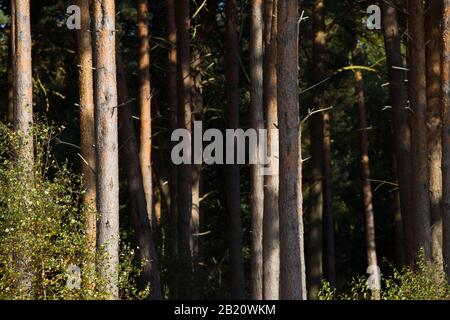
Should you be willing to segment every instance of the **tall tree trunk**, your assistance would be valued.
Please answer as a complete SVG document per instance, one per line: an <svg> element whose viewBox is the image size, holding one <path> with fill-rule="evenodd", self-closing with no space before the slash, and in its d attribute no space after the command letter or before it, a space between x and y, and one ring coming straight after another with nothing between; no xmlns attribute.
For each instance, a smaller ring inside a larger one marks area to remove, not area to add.
<svg viewBox="0 0 450 320"><path fill-rule="evenodd" d="M399 165L397 169L397 175L399 184L400 202L405 244L404 244L406 264L413 267L415 254L413 245L414 241L414 223L412 199L412 190L411 143L411 135L407 105L407 88L405 82L405 73L403 69L403 60L401 52L401 39L398 24L396 10L392 0L387 1L381 1L383 22L383 30L385 42L389 84L389 98L392 106L393 118L394 148L396 161Z"/></svg>
<svg viewBox="0 0 450 320"><path fill-rule="evenodd" d="M95 259L96 247L96 225L97 221L96 206L96 179L95 138L94 115L94 103L92 58L92 46L90 16L90 0L78 0L77 4L80 8L81 12L81 29L77 31L78 52L80 69L79 83L80 105L80 152L82 160L81 167L83 186L85 192L82 199L84 213L86 221L86 227L89 257L90 262L87 266L89 271L95 270L95 262L90 259ZM91 279L86 279L89 283Z"/></svg>
<svg viewBox="0 0 450 320"><path fill-rule="evenodd" d="M365 220L367 263L368 267L378 266L377 261L375 229L375 225L370 177L369 147L369 143L367 131L368 130L365 107L365 98L363 78L361 70L357 70L355 73L355 77L356 85L355 90L358 100L358 126L360 154L361 170L362 187L363 203ZM378 290L374 290L375 298L379 298L379 294ZM357 60L357 52L354 51L355 56L353 57ZM361 64L358 61L357 64Z"/></svg>
<svg viewBox="0 0 450 320"><path fill-rule="evenodd" d="M250 0L250 10L251 14L250 19L250 92L251 96L250 117L251 127L257 130L264 129L263 104L263 0ZM259 146L255 151L257 160L257 164L251 165L251 246L252 250L251 257L251 278L252 298L257 300L262 299L262 288L263 268L262 245L263 222L264 200L264 177L262 174L262 166L259 160Z"/></svg>
<svg viewBox="0 0 450 320"><path fill-rule="evenodd" d="M426 125L426 112L427 108L426 89L425 35L424 28L424 9L422 0L408 0L408 28L409 40L408 47L409 79L408 84L410 105L413 112L411 123L412 187L413 202L414 226L415 241L413 249L416 255L420 249L424 250L426 260L431 262L431 241L430 218L430 209L428 167Z"/></svg>
<svg viewBox="0 0 450 320"><path fill-rule="evenodd" d="M442 5L442 51L441 57L442 69L441 77L442 81L442 96L441 96L443 128L442 129L442 145L443 149L442 162L443 186L443 252L444 266L448 281L450 282L450 0L443 0Z"/></svg>
<svg viewBox="0 0 450 320"><path fill-rule="evenodd" d="M240 203L240 172L238 164L230 164L226 166L226 175L225 179L227 194L227 203L229 227L228 233L229 237L230 266L231 284L231 299L244 299L245 297L243 246L242 217ZM226 127L229 129L235 129L239 128L239 103L240 99L239 88L239 54L238 41L237 18L238 14L237 9L237 0L228 0L226 3L226 73L227 101L226 118Z"/></svg>
<svg viewBox="0 0 450 320"><path fill-rule="evenodd" d="M426 77L427 111L426 115L429 179L429 190L431 209L431 233L432 241L431 245L433 262L442 269L442 172L441 168L442 148L442 127L440 97L440 69L441 65L440 56L440 32L441 0L428 0L427 14L425 16L426 42Z"/></svg>
<svg viewBox="0 0 450 320"><path fill-rule="evenodd" d="M177 51L176 47L177 43L177 37L174 0L166 0L167 29L169 46L168 57L169 62L167 75L168 85L168 97L170 112L170 128L172 132L178 128L178 121L177 108L178 104L177 99ZM170 222L168 240L168 249L170 253L169 272L169 277L170 281L169 286L170 290L169 295L171 299L177 298L177 280L176 263L175 258L178 252L177 247L177 229L178 181L178 167L172 163L170 165L170 178L169 182L170 190Z"/></svg>
<svg viewBox="0 0 450 320"><path fill-rule="evenodd" d="M192 211L192 164L183 164L179 167L178 174L178 251L179 261L178 266L183 275L179 277L179 299L185 299L189 298L191 294L192 272L192 259L190 245L192 236L190 226ZM180 0L177 4L176 11L178 36L177 34L178 80L178 119L179 127L188 131L192 134L191 111L191 100L192 80L190 68L190 37L189 33L190 25L189 0ZM191 153L189 149L189 159L191 159Z"/></svg>
<svg viewBox="0 0 450 320"><path fill-rule="evenodd" d="M15 48L15 61L13 70L14 98L14 119L13 123L15 132L18 134L19 144L16 155L17 159L17 165L20 169L22 174L20 178L23 184L33 188L33 182L34 149L33 138L33 103L32 80L32 47L30 17L30 4L29 0L15 0L13 4L15 11L15 32L14 36ZM32 252L19 252L17 259L18 269L21 274L21 282L19 285L24 292L26 297L32 297L33 275L30 264L31 262L29 256Z"/></svg>
<svg viewBox="0 0 450 320"><path fill-rule="evenodd" d="M324 123L324 114L320 112L312 116L311 123L311 161L312 165L310 193L311 208L308 235L308 243L306 272L308 288L308 299L317 299L319 293L322 277L322 261L323 235L322 231L323 221L323 171L324 165L323 161L324 141L323 135ZM317 0L314 2L313 19L313 78L315 83L318 83L324 79L324 58L326 38L324 15L324 0ZM313 102L316 109L323 107L323 103L320 93L316 92L314 96Z"/></svg>
<svg viewBox="0 0 450 320"><path fill-rule="evenodd" d="M10 0L11 10L11 17L10 28L9 45L8 78L7 113L7 123L12 124L14 123L14 71L16 51L15 46L15 32L16 34L15 25L15 0Z"/></svg>
<svg viewBox="0 0 450 320"><path fill-rule="evenodd" d="M276 69L277 49L277 45L276 41L277 37L277 0L270 0L265 2L265 33L264 76L264 106L266 114L267 127L268 133L267 144L271 153L269 153L271 173L265 177L264 202L263 235L263 299L278 300L279 296L280 251L279 242L279 217L278 202L279 192L278 133L277 87Z"/></svg>
<svg viewBox="0 0 450 320"><path fill-rule="evenodd" d="M323 168L323 230L324 252L323 259L324 275L333 287L334 286L336 274L335 269L335 234L334 217L332 205L332 174L331 151L331 141L330 118L330 113L325 111L323 121Z"/></svg>
<svg viewBox="0 0 450 320"><path fill-rule="evenodd" d="M95 70L95 123L97 174L97 200L98 222L98 237L97 244L99 249L103 251L104 257L99 265L99 271L106 284L103 289L110 299L118 299L119 238L119 183L118 160L117 103L116 70L115 45L115 3L111 0L93 1L94 38L95 42L94 48Z"/></svg>
<svg viewBox="0 0 450 320"><path fill-rule="evenodd" d="M121 144L121 155L123 159L127 181L127 186L128 200L130 205L131 219L135 232L135 236L139 249L138 251L140 260L146 262L142 269L141 281L144 287L150 284L152 299L162 299L157 253L151 226L148 216L146 201L138 151L138 143L136 138L135 129L132 117L132 111L129 99L125 71L120 50L118 47L117 52L117 80L119 108L118 118L120 127L119 132Z"/></svg>
<svg viewBox="0 0 450 320"><path fill-rule="evenodd" d="M152 178L151 155L152 150L151 97L150 70L150 56L148 18L148 0L138 0L138 26L139 48L139 59L138 63L139 73L139 95L140 117L140 145L139 154L146 201L148 218L152 227L154 226L153 211L153 193Z"/></svg>
<svg viewBox="0 0 450 320"><path fill-rule="evenodd" d="M297 1L285 0L278 0L277 47L277 74L278 122L283 124L280 128L280 176L279 195L280 231L280 299L306 299L303 223L302 198L302 169L301 146L301 136L299 116L298 79L298 24L299 14Z"/></svg>

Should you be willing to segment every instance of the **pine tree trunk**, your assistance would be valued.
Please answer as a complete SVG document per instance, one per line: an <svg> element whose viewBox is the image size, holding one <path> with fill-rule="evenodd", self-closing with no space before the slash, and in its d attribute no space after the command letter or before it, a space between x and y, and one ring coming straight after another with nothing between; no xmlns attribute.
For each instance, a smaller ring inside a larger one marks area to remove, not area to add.
<svg viewBox="0 0 450 320"><path fill-rule="evenodd" d="M141 280L141 287L145 288L149 283L151 290L151 298L157 300L162 299L161 286L160 281L156 247L154 241L154 237L148 217L147 208L139 156L138 147L132 115L132 110L129 99L125 72L122 59L122 55L119 48L117 50L117 80L119 108L118 118L120 126L119 133L121 144L121 154L127 179L127 185L128 201L130 206L131 220L135 233L136 242L139 248L139 259L146 262L142 269Z"/></svg>
<svg viewBox="0 0 450 320"><path fill-rule="evenodd" d="M92 64L93 62L90 16L90 0L78 0L77 4L80 8L81 18L81 29L77 31L78 52L80 69L79 85L80 99L80 154L82 158L81 165L81 169L83 180L83 188L85 192L82 199L84 213L86 221L86 230L89 256L89 260L95 259L96 249L96 225L97 221L96 204L96 175L95 142L94 109L93 74ZM95 270L95 261L91 261L86 267L91 271Z"/></svg>
<svg viewBox="0 0 450 320"><path fill-rule="evenodd" d="M440 69L441 65L440 56L440 30L441 0L429 0L427 12L425 16L426 40L426 77L427 111L426 115L427 135L429 178L429 190L431 209L431 220L432 254L433 262L440 268L442 268L442 174L441 166L442 158L442 126L440 96Z"/></svg>
<svg viewBox="0 0 450 320"><path fill-rule="evenodd" d="M425 48L424 15L423 0L409 0L408 5L408 34L410 35L408 45L409 78L408 83L410 107L413 113L411 121L411 147L412 169L412 191L413 199L414 229L415 238L414 247L414 254L418 254L419 250L423 249L425 254L425 259L431 262L431 241L430 218L430 208L427 152L426 119L427 102L426 95L426 81L425 77L426 73Z"/></svg>
<svg viewBox="0 0 450 320"><path fill-rule="evenodd" d="M311 161L312 165L311 172L310 200L311 204L311 209L309 219L307 262L306 270L308 289L308 299L313 300L317 299L320 288L322 277L323 219L323 171L324 165L323 161L324 149L324 114L320 112L313 115L311 119ZM326 39L326 35L324 19L324 4L323 0L316 0L314 3L313 18L313 75L314 83L318 83L324 79L324 55ZM319 109L323 108L323 103L320 92L316 92L313 99L314 108Z"/></svg>
<svg viewBox="0 0 450 320"><path fill-rule="evenodd" d="M298 23L299 15L297 2L289 0L278 0L278 26L277 31L278 35L277 46L277 72L278 122L284 124L279 128L280 140L280 171L279 200L280 222L280 299L306 299L303 223L302 199L302 168L300 123L299 119L298 78Z"/></svg>
<svg viewBox="0 0 450 320"><path fill-rule="evenodd" d="M263 0L250 0L250 10L251 14L250 19L250 93L251 97L250 116L251 127L257 130L264 129L263 104ZM263 272L262 249L263 216L264 206L264 177L262 174L262 167L257 160L257 164L251 165L251 247L252 251L251 258L251 278L252 298L256 300L262 299L262 277ZM259 155L259 146L255 151L257 159Z"/></svg>
<svg viewBox="0 0 450 320"><path fill-rule="evenodd" d="M269 154L271 173L265 177L264 202L263 235L263 299L278 300L279 296L280 251L279 236L279 212L278 208L279 186L278 139L277 83L276 72L277 46L276 40L277 38L277 0L270 0L265 2L265 28L264 81L264 109L265 107L268 134L267 143L270 152L275 151ZM273 150L270 146L274 146Z"/></svg>
<svg viewBox="0 0 450 320"><path fill-rule="evenodd" d="M397 171L397 176L399 184L401 215L404 233L405 262L412 267L414 263L414 223L412 199L412 190L411 143L411 132L409 122L409 117L407 107L407 88L405 82L405 73L403 69L403 60L401 52L401 39L398 24L396 10L392 1L381 1L383 22L383 30L385 42L386 54L388 70L389 88L389 98L392 106L393 118L393 126L394 148L396 161L399 165Z"/></svg>
<svg viewBox="0 0 450 320"><path fill-rule="evenodd" d="M152 149L151 98L150 69L149 27L148 29L148 0L138 0L138 4L137 8L138 14L139 59L138 61L139 75L139 95L140 117L140 145L139 154L146 201L148 218L152 227L154 226L153 207L153 193L152 178L151 155Z"/></svg>
<svg viewBox="0 0 450 320"><path fill-rule="evenodd" d="M228 231L229 237L230 266L231 286L231 299L245 299L245 293L244 269L243 246L242 217L240 203L240 172L238 164L230 164L226 166L226 175L225 179L227 194L227 202L229 229ZM240 99L239 88L239 54L238 41L237 18L237 0L230 0L226 2L226 72L227 101L226 118L226 127L229 129L235 129L239 128L239 103Z"/></svg>
<svg viewBox="0 0 450 320"><path fill-rule="evenodd" d="M167 29L169 46L168 59L169 61L167 79L168 83L168 99L170 111L170 128L172 132L178 128L178 121L177 108L178 104L177 99L177 51L176 47L177 43L177 37L174 0L166 0ZM170 288L169 295L171 299L177 299L177 277L175 256L176 258L178 253L177 246L177 225L178 187L178 167L172 163L170 165L170 176L169 180L170 192L170 222L168 238L168 248L171 258L169 262L169 290Z"/></svg>
<svg viewBox="0 0 450 320"><path fill-rule="evenodd" d="M450 282L450 0L443 0L442 5L442 45L441 61L442 65L441 71L442 83L442 96L441 96L443 128L442 129L442 145L443 149L442 162L443 186L443 252L444 266L448 281Z"/></svg>
<svg viewBox="0 0 450 320"><path fill-rule="evenodd" d="M192 272L192 257L190 247L191 239L192 235L190 226L192 214L192 171L193 169L191 164L183 164L179 166L178 175L178 251L179 261L178 265L180 273L178 284L179 296L180 299L187 299L191 296ZM190 25L189 0L180 0L177 4L176 11L178 36L177 34L178 80L178 121L179 127L188 131L192 134L191 99L192 82L190 66L190 37L189 33ZM188 157L191 159L191 152Z"/></svg>
<svg viewBox="0 0 450 320"><path fill-rule="evenodd" d="M115 3L111 0L93 1L94 42L95 91L95 124L97 172L97 200L98 222L98 239L97 244L102 256L99 266L99 271L106 285L103 289L110 299L118 299L119 236L119 188L118 155L117 97L116 76L115 41Z"/></svg>

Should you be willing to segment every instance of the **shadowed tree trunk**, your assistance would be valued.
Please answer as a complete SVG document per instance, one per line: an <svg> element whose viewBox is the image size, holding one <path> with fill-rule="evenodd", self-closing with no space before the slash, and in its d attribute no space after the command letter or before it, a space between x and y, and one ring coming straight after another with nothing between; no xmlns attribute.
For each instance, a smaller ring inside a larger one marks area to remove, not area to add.
<svg viewBox="0 0 450 320"><path fill-rule="evenodd" d="M178 241L179 271L183 272L183 276L179 277L178 285L179 295L179 299L187 299L191 296L192 282L192 258L190 246L192 236L190 227L192 214L192 171L193 169L191 164L182 164L178 170ZM192 134L191 111L191 100L192 80L190 68L190 37L189 33L190 25L189 0L182 0L177 3L176 9L177 25L177 36L178 80L177 84L178 90L178 121L179 127L188 131ZM188 158L191 159L190 149Z"/></svg>
<svg viewBox="0 0 450 320"><path fill-rule="evenodd" d="M251 127L257 130L264 129L263 104L263 0L250 0L250 7L250 93L251 97L250 116ZM255 149L257 164L251 165L251 246L252 250L251 259L251 278L252 298L257 300L262 299L262 287L263 269L262 244L263 222L264 200L264 177L262 174L262 166L259 160L259 147Z"/></svg>
<svg viewBox="0 0 450 320"><path fill-rule="evenodd" d="M427 86L426 90L427 98L427 111L426 115L427 135L429 178L429 190L431 210L431 222L432 254L433 262L442 269L442 173L441 169L442 147L442 128L440 96L440 69L441 65L440 56L440 32L441 0L428 0L428 5L427 12L425 16L426 40L426 78Z"/></svg>
<svg viewBox="0 0 450 320"><path fill-rule="evenodd" d="M168 57L168 71L167 75L168 87L168 99L170 111L170 126L171 132L178 128L177 101L177 51L176 47L177 41L177 37L174 0L166 0L167 29L169 46ZM170 165L170 178L169 182L170 190L170 225L168 229L169 233L168 238L168 249L170 253L169 272L169 277L170 281L169 286L170 290L169 295L171 299L177 298L177 284L176 259L178 251L177 248L177 231L178 181L178 167L172 163ZM171 146L173 147L175 143L171 142Z"/></svg>
<svg viewBox="0 0 450 320"><path fill-rule="evenodd" d="M148 26L148 0L138 0L138 4L137 8L138 14L139 59L138 61L139 75L139 95L140 117L140 145L139 154L146 201L148 218L152 227L156 225L153 216L153 197L152 174L151 157L152 149L151 98L150 67L149 27Z"/></svg>
<svg viewBox="0 0 450 320"><path fill-rule="evenodd" d="M302 169L300 123L299 119L298 76L298 21L299 17L297 1L283 0L278 0L277 47L277 73L278 123L283 124L279 129L280 139L280 174L279 197L280 229L280 299L306 299L303 223L302 198Z"/></svg>
<svg viewBox="0 0 450 320"><path fill-rule="evenodd" d="M15 0L10 0L11 10L11 19L10 26L9 45L8 50L9 48L8 75L8 85L7 104L8 102L7 109L7 123L13 124L14 120L14 64L16 54L15 49Z"/></svg>
<svg viewBox="0 0 450 320"><path fill-rule="evenodd" d="M365 106L365 96L362 72L359 70L355 70L355 77L356 85L355 90L358 101L358 128L361 168L362 190L364 214L365 218L367 264L369 268L378 267L377 261L374 214L372 198L372 192L370 178L369 144L367 131L369 129L367 125ZM353 53L353 58L357 65L362 65L356 47ZM377 289L373 291L375 299L379 299L379 293Z"/></svg>
<svg viewBox="0 0 450 320"><path fill-rule="evenodd" d="M405 257L405 261L409 266L413 266L415 256L413 242L414 244L414 219L412 211L412 192L411 179L412 175L411 158L411 135L407 105L407 88L405 82L405 72L403 68L403 60L401 50L401 39L397 19L396 10L392 1L381 1L383 22L383 29L385 44L388 70L389 88L389 98L392 106L393 120L393 125L394 149L396 161L399 164L397 168L397 174L399 185L401 215L404 233L405 245L404 243Z"/></svg>
<svg viewBox="0 0 450 320"><path fill-rule="evenodd" d="M231 299L245 299L245 293L243 246L242 217L240 203L240 172L238 164L230 164L226 166L226 175L225 179L227 194L227 203L229 227L228 233L229 237L230 266L231 286ZM239 53L238 42L237 19L237 0L227 0L226 5L226 77L227 95L226 128L236 130L239 126L239 101L240 97L239 90Z"/></svg>
<svg viewBox="0 0 450 320"><path fill-rule="evenodd" d="M263 299L276 300L279 298L279 274L280 270L279 237L279 221L278 198L279 186L278 139L277 82L276 73L277 45L276 41L277 37L277 0L270 0L265 2L265 30L264 34L265 40L264 71L264 109L265 107L268 134L267 143L270 152L270 174L265 176L264 203L263 234ZM273 150L270 146L274 146Z"/></svg>
<svg viewBox="0 0 450 320"><path fill-rule="evenodd" d="M95 90L95 137L97 169L97 200L98 222L98 237L97 244L102 253L102 260L99 264L98 269L104 282L103 289L110 299L118 299L119 235L119 187L118 154L117 98L115 44L115 3L111 0L93 1L94 44Z"/></svg>
<svg viewBox="0 0 450 320"><path fill-rule="evenodd" d="M94 115L94 103L92 58L92 44L90 22L90 0L78 0L77 3L80 8L81 17L81 28L77 32L78 51L80 70L79 82L80 104L80 143L81 169L84 193L82 198L84 214L86 221L88 251L90 255L90 259L95 259L96 247L96 225L97 221L96 208L96 179L95 138ZM95 270L95 261L91 261L87 267L90 270ZM89 282L91 279L85 279Z"/></svg>
<svg viewBox="0 0 450 320"><path fill-rule="evenodd" d="M308 299L313 300L317 299L320 288L322 277L323 235L322 231L323 223L323 172L324 164L323 160L324 150L324 114L320 112L313 115L311 119L311 161L312 165L310 193L311 208L308 235L307 261L306 269L308 292ZM324 71L324 59L326 36L324 18L324 0L317 0L314 2L313 19L313 75L314 83L318 83L325 78ZM319 109L323 108L323 102L320 93L316 91L313 100L314 108Z"/></svg>
<svg viewBox="0 0 450 320"><path fill-rule="evenodd" d="M138 147L132 115L132 111L128 95L126 76L122 59L122 54L119 48L117 50L117 80L119 108L119 133L121 144L120 149L124 164L127 181L128 202L130 206L131 215L131 219L135 232L134 236L139 248L139 257L141 261L147 261L143 267L141 278L142 288L150 283L151 293L152 299L162 299L156 248L150 223L148 217L147 208L139 158Z"/></svg>
<svg viewBox="0 0 450 320"><path fill-rule="evenodd" d="M412 191L413 199L414 229L415 240L414 245L414 254L418 254L420 249L424 250L426 260L431 262L431 241L429 187L428 170L427 144L426 127L426 112L427 108L426 89L425 35L424 30L424 9L422 0L408 0L408 32L409 36L408 49L409 76L408 85L410 106L413 113L411 121L411 147L412 169Z"/></svg>
<svg viewBox="0 0 450 320"><path fill-rule="evenodd" d="M443 126L442 133L442 144L443 148L442 163L443 185L443 250L444 266L448 281L450 282L450 109L450 26L450 0L444 0L442 3L442 51L441 55L442 71L442 94L441 98Z"/></svg>

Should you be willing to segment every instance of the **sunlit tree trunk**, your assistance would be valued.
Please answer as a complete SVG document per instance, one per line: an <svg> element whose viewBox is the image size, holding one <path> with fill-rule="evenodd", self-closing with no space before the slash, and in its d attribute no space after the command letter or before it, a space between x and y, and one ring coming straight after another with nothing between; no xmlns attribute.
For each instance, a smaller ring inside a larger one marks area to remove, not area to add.
<svg viewBox="0 0 450 320"><path fill-rule="evenodd" d="M440 59L441 45L440 34L441 0L427 0L428 7L425 15L426 49L426 77L427 111L426 115L428 158L429 180L429 190L431 210L431 242L433 262L442 269L442 172L441 168L442 148L442 126L440 96L440 71L441 63Z"/></svg>
<svg viewBox="0 0 450 320"><path fill-rule="evenodd" d="M117 92L116 81L115 36L115 3L111 0L93 1L94 44L95 90L95 124L97 172L97 200L98 222L98 237L97 244L102 256L98 269L104 282L104 290L110 299L118 299L119 235L119 183L118 160Z"/></svg>
<svg viewBox="0 0 450 320"><path fill-rule="evenodd" d="M283 124L279 126L280 142L280 174L279 197L280 227L280 299L306 299L306 291L304 251L302 196L302 167L298 88L299 83L298 76L298 24L299 14L297 1L283 0L278 0L277 47L277 86L278 108L278 123Z"/></svg>
<svg viewBox="0 0 450 320"><path fill-rule="evenodd" d="M388 72L389 86L389 98L392 106L394 149L396 161L398 163L397 174L399 185L401 215L404 233L405 244L404 245L406 263L411 267L414 263L414 219L412 209L412 193L411 179L412 175L411 158L411 135L407 105L408 96L405 81L405 74L402 54L401 51L401 39L398 24L396 11L392 0L388 1L381 1L383 22L383 30L385 43Z"/></svg>
<svg viewBox="0 0 450 320"><path fill-rule="evenodd" d="M251 97L250 116L251 127L257 130L264 129L263 104L263 0L250 0L250 93ZM251 251L251 277L252 299L262 299L262 284L263 272L262 249L263 216L264 206L264 178L262 174L262 166L258 160L258 164L251 165ZM259 155L259 147L255 150L257 159Z"/></svg>
<svg viewBox="0 0 450 320"><path fill-rule="evenodd" d="M231 298L236 299L245 299L245 293L243 246L242 216L240 204L240 174L239 165L235 164L226 165L226 175L225 179L227 194L227 203L229 227L228 233L229 237L230 265L231 287ZM226 126L229 129L237 129L239 126L239 103L240 99L239 90L239 54L238 41L237 18L237 0L228 0L226 3L226 76L227 95Z"/></svg>
<svg viewBox="0 0 450 320"><path fill-rule="evenodd" d="M277 0L271 0L265 2L265 25L264 38L265 44L264 67L264 107L266 114L266 127L268 131L267 145L269 149L270 165L270 174L265 177L264 202L263 235L263 299L277 300L279 297L279 274L280 270L279 235L279 220L278 199L279 185L278 138L277 83L276 73L277 45L276 41L277 37ZM274 151L270 146L275 146Z"/></svg>
<svg viewBox="0 0 450 320"><path fill-rule="evenodd" d="M148 4L147 0L138 0L137 10L138 12L138 26L139 48L139 58L138 62L139 74L139 95L140 117L140 144L139 155L147 207L148 218L152 226L154 225L153 212L153 195L152 176L151 155L152 149L151 98L150 69L149 27L148 29Z"/></svg>
<svg viewBox="0 0 450 320"><path fill-rule="evenodd" d="M429 181L428 167L426 125L426 112L427 108L426 85L425 39L424 24L424 6L422 0L408 0L408 32L409 36L408 47L408 56L409 70L408 89L410 105L413 112L411 122L411 147L412 169L412 186L414 222L414 233L415 237L414 248L414 253L417 255L420 249L424 250L426 260L431 262L431 239L430 216Z"/></svg>
<svg viewBox="0 0 450 320"><path fill-rule="evenodd" d="M90 0L78 0L81 16L81 29L77 31L78 52L80 69L79 83L80 101L80 145L81 167L83 186L85 192L82 200L86 223L89 259L94 259L96 251L96 225L97 221L96 210L96 179L95 138L94 115L94 103L92 58L92 45L90 19ZM95 261L87 266L89 270L95 270Z"/></svg>

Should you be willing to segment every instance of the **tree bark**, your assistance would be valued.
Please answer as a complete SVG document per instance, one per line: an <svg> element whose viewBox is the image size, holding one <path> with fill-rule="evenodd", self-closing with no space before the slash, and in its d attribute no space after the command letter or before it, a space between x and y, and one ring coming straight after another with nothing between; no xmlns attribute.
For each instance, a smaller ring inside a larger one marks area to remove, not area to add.
<svg viewBox="0 0 450 320"><path fill-rule="evenodd" d="M267 300L278 300L279 296L280 251L279 234L279 217L278 202L279 192L278 133L277 86L276 64L277 54L277 45L276 41L277 37L277 0L270 0L265 2L265 31L264 35L265 39L264 68L264 108L266 113L266 117L268 134L267 142L270 152L275 151L269 154L271 173L265 177L264 202L263 233L263 299ZM269 147L274 145L274 149Z"/></svg>
<svg viewBox="0 0 450 320"><path fill-rule="evenodd" d="M410 107L413 113L411 121L411 146L412 168L412 190L413 200L414 228L415 240L413 249L415 254L418 254L419 250L423 249L426 261L431 261L431 245L430 212L429 185L428 172L427 150L426 121L427 100L426 97L426 71L425 48L424 15L423 1L419 0L409 0L408 5L408 33L410 36L408 45L409 79L408 83Z"/></svg>
<svg viewBox="0 0 450 320"><path fill-rule="evenodd" d="M263 104L263 0L251 0L250 5L250 93L251 97L250 116L251 127L257 130L264 129ZM262 168L261 161L257 160L257 164L251 165L251 245L252 252L251 257L251 278L252 298L256 300L262 299L263 258L262 253L263 214L264 210L264 177L262 174ZM255 151L257 159L259 159L259 146Z"/></svg>
<svg viewBox="0 0 450 320"><path fill-rule="evenodd" d="M385 44L388 71L389 89L389 97L392 107L393 117L394 149L397 166L397 176L399 184L401 215L405 241L404 246L406 263L411 267L413 267L415 255L413 243L414 243L414 218L412 210L412 190L411 143L411 132L409 122L409 117L407 107L407 88L405 82L405 73L403 69L403 60L401 52L401 39L398 24L396 10L392 1L381 1L383 22L383 29Z"/></svg>
<svg viewBox="0 0 450 320"><path fill-rule="evenodd" d="M152 227L154 226L153 207L153 197L152 174L151 158L152 148L151 97L150 70L150 55L148 17L148 0L138 0L138 4L137 8L138 14L139 59L138 63L139 73L139 95L140 117L140 145L139 154L147 208L148 218Z"/></svg>
<svg viewBox="0 0 450 320"><path fill-rule="evenodd" d="M132 111L129 99L125 72L122 57L119 47L117 50L117 80L119 108L119 133L121 144L121 155L123 159L127 181L127 185L128 201L130 205L131 219L135 232L134 236L139 247L138 251L140 260L146 262L143 267L141 278L142 288L150 284L152 299L158 300L162 298L159 270L156 247L150 222L148 218L147 208L139 156L138 147L132 115Z"/></svg>
<svg viewBox="0 0 450 320"><path fill-rule="evenodd" d="M231 299L245 299L245 293L244 269L243 246L242 217L240 203L240 172L238 164L230 164L226 166L226 175L225 179L227 194L227 203L229 227L229 243L231 286ZM229 129L235 129L239 128L239 103L240 99L239 88L239 52L238 41L237 18L237 0L228 0L226 3L226 73L227 99L226 120L226 127Z"/></svg>
<svg viewBox="0 0 450 320"><path fill-rule="evenodd" d="M98 237L97 244L104 257L99 265L99 272L106 284L103 289L110 299L118 299L119 238L119 180L118 163L117 98L115 44L115 3L111 0L93 1L94 40L95 78L95 123L97 174L97 200L98 222Z"/></svg>
<svg viewBox="0 0 450 320"><path fill-rule="evenodd" d="M80 105L80 154L82 159L81 168L84 193L82 200L84 213L86 221L86 232L89 256L89 260L95 259L96 249L96 225L97 221L96 204L96 175L95 142L94 109L93 74L92 64L93 62L90 16L90 0L78 0L77 4L80 8L81 17L81 28L77 32L78 51L80 70L79 83ZM89 270L95 270L95 260L86 265Z"/></svg>
<svg viewBox="0 0 450 320"><path fill-rule="evenodd" d="M16 34L15 25L15 0L10 0L11 8L11 18L10 27L9 46L9 50L8 73L8 83L7 106L7 123L12 124L14 123L14 69L16 52L15 45L15 32Z"/></svg>
<svg viewBox="0 0 450 320"><path fill-rule="evenodd" d="M442 145L443 149L442 162L443 186L443 250L444 268L449 282L450 284L450 109L450 26L450 0L443 0L442 5L442 48L441 55L442 71L441 75L442 83L442 94L441 98L443 126L442 131Z"/></svg>
<svg viewBox="0 0 450 320"><path fill-rule="evenodd" d="M307 261L306 270L308 289L308 299L313 300L318 299L323 273L322 269L323 243L323 175L324 163L323 159L324 151L324 114L320 112L313 115L311 119L311 164L312 162L311 175L310 197L311 207L309 220ZM324 58L326 39L326 35L324 17L324 0L317 0L314 2L313 19L313 75L314 83L318 83L324 79ZM323 107L320 93L316 91L313 100L314 108L319 109Z"/></svg>
<svg viewBox="0 0 450 320"><path fill-rule="evenodd" d="M378 266L377 261L376 245L375 228L375 224L370 177L369 143L367 131L368 130L365 107L365 96L362 72L358 69L355 73L355 77L356 85L355 90L358 100L358 128L360 153L361 171L362 186L363 204L365 220L366 241L367 259L367 263L368 267L374 266ZM375 298L379 298L379 294L378 290L374 290ZM354 60L358 59L358 53L354 50ZM358 62L356 63L359 65L362 63Z"/></svg>
<svg viewBox="0 0 450 320"><path fill-rule="evenodd" d="M278 0L277 47L277 72L278 122L283 124L280 128L280 176L279 195L280 231L280 299L306 299L303 223L302 198L302 169L301 146L301 136L299 116L298 79L298 21L299 17L297 1L283 0Z"/></svg>
<svg viewBox="0 0 450 320"><path fill-rule="evenodd" d="M441 0L429 0L425 20L426 44L426 79L427 109L426 116L428 157L429 179L429 191L431 210L431 242L433 262L440 268L442 268L442 174L441 166L442 158L442 126L440 96L440 69L441 65L440 56L440 32Z"/></svg>
<svg viewBox="0 0 450 320"><path fill-rule="evenodd" d="M179 276L179 282L178 287L180 300L189 298L191 294L192 272L192 258L190 246L192 236L190 226L192 214L192 164L183 164L179 167L178 174L178 242L179 270L183 272L183 276ZM188 131L192 134L191 98L192 82L190 67L190 38L189 33L190 25L189 0L180 0L177 4L176 10L177 22L177 50L178 66L177 64L178 80L178 121L179 127ZM191 159L191 151L188 158Z"/></svg>
<svg viewBox="0 0 450 320"><path fill-rule="evenodd" d="M167 75L168 87L168 99L170 111L170 128L172 132L178 128L177 93L178 92L177 85L177 35L174 0L166 0L167 29L169 46L168 57L169 62ZM178 181L178 167L172 163L170 165L170 178L169 182L170 190L170 218L169 235L168 239L169 243L168 248L170 253L169 272L170 279L169 288L170 288L169 295L171 299L177 299L177 277L175 256L176 258L178 253L177 246L177 229ZM173 148L174 144L172 141L171 145Z"/></svg>

